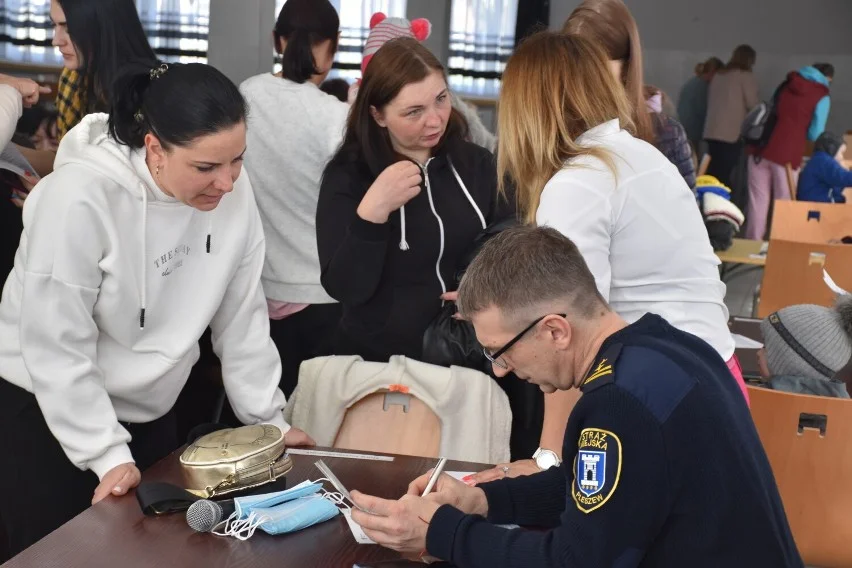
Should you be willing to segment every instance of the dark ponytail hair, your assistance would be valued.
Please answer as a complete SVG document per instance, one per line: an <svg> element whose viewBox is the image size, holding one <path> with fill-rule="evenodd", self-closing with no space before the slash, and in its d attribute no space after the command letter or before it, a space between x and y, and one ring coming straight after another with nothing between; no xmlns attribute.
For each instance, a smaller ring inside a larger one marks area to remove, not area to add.
<svg viewBox="0 0 852 568"><path fill-rule="evenodd" d="M320 74L312 53L313 46L326 40L331 40L331 53L336 53L338 45L339 19L337 12L328 0L287 0L281 10L274 29L275 49L282 57L282 74L286 79L302 84L314 75ZM287 43L284 53L280 53L280 41L283 37Z"/></svg>
<svg viewBox="0 0 852 568"><path fill-rule="evenodd" d="M212 66L198 63L185 64L163 64L155 68L137 67L120 76L114 86L110 103L109 124L110 135L118 142L137 149L143 147L145 135L150 132L155 135L167 151L173 146L186 146L199 137L219 132L246 121L247 104L236 86L223 74Z"/></svg>

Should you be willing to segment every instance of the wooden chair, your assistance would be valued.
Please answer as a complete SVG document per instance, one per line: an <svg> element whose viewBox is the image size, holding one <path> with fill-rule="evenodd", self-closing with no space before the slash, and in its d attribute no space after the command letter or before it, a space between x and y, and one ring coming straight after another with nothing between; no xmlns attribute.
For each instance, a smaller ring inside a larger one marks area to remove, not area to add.
<svg viewBox="0 0 852 568"><path fill-rule="evenodd" d="M775 202L769 243L758 311L758 317L764 317L781 308L796 304L814 304L828 306L833 304L835 296L823 280L823 268L827 271L840 287L847 290L852 289L852 246L840 244L836 240L852 233L852 209L843 204L811 203L780 200Z"/></svg>
<svg viewBox="0 0 852 568"><path fill-rule="evenodd" d="M750 386L751 414L772 468L796 543L806 565L835 568L852 566L852 486L849 482L852 477L852 400L800 395Z"/></svg>
<svg viewBox="0 0 852 568"><path fill-rule="evenodd" d="M816 244L778 240L770 240L761 289L758 317L762 318L784 307L800 304L833 305L836 296L823 280L823 268L827 271L840 287L847 290L852 289L852 246L846 245Z"/></svg>
<svg viewBox="0 0 852 568"><path fill-rule="evenodd" d="M706 174L708 168L711 161L711 157L709 154L705 154L701 159L697 172L697 176L701 176Z"/></svg>
<svg viewBox="0 0 852 568"><path fill-rule="evenodd" d="M440 448L441 434L441 423L439 418L426 404L409 394L382 391L370 394L353 405L347 410L334 443L335 448L427 457L438 457Z"/></svg>

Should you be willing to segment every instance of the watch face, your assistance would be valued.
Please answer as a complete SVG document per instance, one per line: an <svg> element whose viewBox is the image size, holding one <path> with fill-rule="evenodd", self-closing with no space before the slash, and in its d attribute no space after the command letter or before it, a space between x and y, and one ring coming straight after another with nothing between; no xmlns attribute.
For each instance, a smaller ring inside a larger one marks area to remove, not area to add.
<svg viewBox="0 0 852 568"><path fill-rule="evenodd" d="M547 450L542 450L539 454L535 459L536 463L540 469L545 470L555 466L559 465L559 460L557 456L554 452Z"/></svg>

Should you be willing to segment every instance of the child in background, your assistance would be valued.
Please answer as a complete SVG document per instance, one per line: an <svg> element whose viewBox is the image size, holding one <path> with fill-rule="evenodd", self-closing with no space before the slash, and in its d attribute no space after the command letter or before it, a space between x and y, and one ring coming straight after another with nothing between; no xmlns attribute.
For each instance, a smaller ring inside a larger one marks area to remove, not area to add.
<svg viewBox="0 0 852 568"><path fill-rule="evenodd" d="M832 203L846 203L846 188L852 187L852 173L840 163L847 148L841 136L825 131L816 141L813 154L805 166L799 178L797 192L797 199L801 201Z"/></svg>
<svg viewBox="0 0 852 568"><path fill-rule="evenodd" d="M784 308L770 315L762 321L761 328L764 338L764 348L760 350L758 356L761 373L770 387L776 390L805 394L843 398L850 398L843 376L852 357L852 295L841 295L833 308L814 305L797 305Z"/></svg>

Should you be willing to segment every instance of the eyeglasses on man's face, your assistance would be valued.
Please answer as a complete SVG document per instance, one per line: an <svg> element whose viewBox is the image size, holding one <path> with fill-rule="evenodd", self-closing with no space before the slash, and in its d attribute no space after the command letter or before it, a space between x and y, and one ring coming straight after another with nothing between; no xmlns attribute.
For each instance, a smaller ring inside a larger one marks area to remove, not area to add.
<svg viewBox="0 0 852 568"><path fill-rule="evenodd" d="M502 369L506 370L510 367L502 357L530 331L551 314L547 314L535 320L501 348L492 354L487 348L483 348L483 354L492 364ZM567 314L554 314L560 317L565 318Z"/></svg>

